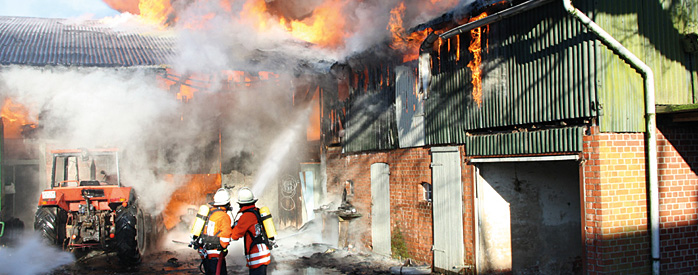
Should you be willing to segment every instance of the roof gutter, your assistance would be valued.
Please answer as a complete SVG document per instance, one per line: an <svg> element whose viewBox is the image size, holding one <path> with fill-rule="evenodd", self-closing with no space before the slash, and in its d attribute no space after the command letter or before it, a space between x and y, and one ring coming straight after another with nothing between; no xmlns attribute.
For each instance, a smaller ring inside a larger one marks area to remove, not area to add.
<svg viewBox="0 0 698 275"><path fill-rule="evenodd" d="M652 69L642 61L604 30L583 13L572 5L571 0L563 0L564 7L571 15L577 19L600 38L602 42L625 60L642 75L644 79L645 101L645 121L646 127L645 138L647 174L648 195L650 212L651 252L653 267L653 274L660 274L659 210L658 174L657 151L656 128L655 94L654 85L654 77Z"/></svg>

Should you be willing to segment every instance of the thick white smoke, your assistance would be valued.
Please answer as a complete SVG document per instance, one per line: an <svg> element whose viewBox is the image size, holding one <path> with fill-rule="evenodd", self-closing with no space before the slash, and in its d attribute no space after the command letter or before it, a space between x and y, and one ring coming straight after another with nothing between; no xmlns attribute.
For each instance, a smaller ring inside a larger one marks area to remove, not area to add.
<svg viewBox="0 0 698 275"><path fill-rule="evenodd" d="M31 234L23 237L23 241L19 245L12 247L0 247L0 274L25 274L29 275L38 274L46 274L56 268L74 261L74 256L68 252L62 251L55 247L48 246L36 234Z"/></svg>
<svg viewBox="0 0 698 275"><path fill-rule="evenodd" d="M361 1L335 0L342 3L340 12L347 22L340 31L347 34L339 48L326 48L300 41L289 34L273 19L266 31L260 31L238 15L246 1L234 1L230 11L221 10L217 1L191 1L184 7L179 7L179 20L175 28L166 31L175 33L177 54L170 65L173 72L183 75L188 74L216 75L223 71L270 71L280 76L277 81L269 81L246 88L241 86L234 91L225 90L221 82L211 81L210 93L197 93L187 104L179 101L172 92L163 89L157 80L153 68L121 69L108 68L42 67L5 66L0 72L0 100L9 97L28 108L30 115L39 118L39 128L34 138L44 140L54 148L74 148L115 147L125 151L128 161L121 163L123 183L136 189L144 206L157 213L166 206L170 196L179 186L163 181L162 174L229 173L226 167L256 174L260 185L254 189L260 193L272 178L278 163L286 161L285 157L298 157L291 141L304 136L306 110L294 111L292 96L300 80L295 77L308 71L324 73L336 62L391 39L387 28L391 11L400 0L369 0ZM454 1L445 0L434 4L429 1L406 1L405 28L413 27L454 7ZM147 32L163 31L151 26L138 25L131 14L101 21L117 30ZM322 0L307 1L295 0L279 6L282 12L298 17L307 16ZM12 273L15 262L10 261L17 250L1 249L0 254L0 273ZM57 261L49 269L73 260L54 253L52 257L40 257ZM34 247L31 240L17 248Z"/></svg>

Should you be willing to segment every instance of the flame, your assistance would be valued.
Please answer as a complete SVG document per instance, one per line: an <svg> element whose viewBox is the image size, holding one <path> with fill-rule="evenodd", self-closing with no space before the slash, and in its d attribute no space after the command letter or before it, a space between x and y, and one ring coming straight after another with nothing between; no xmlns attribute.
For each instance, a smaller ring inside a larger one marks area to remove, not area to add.
<svg viewBox="0 0 698 275"><path fill-rule="evenodd" d="M0 111L0 116L3 120L4 132L4 138L22 138L22 131L27 127L32 128L36 128L36 124L35 119L31 119L28 110L22 105L18 103L14 103L10 98L6 98L3 105L2 109Z"/></svg>
<svg viewBox="0 0 698 275"><path fill-rule="evenodd" d="M113 9L118 11L121 12L127 12L135 15L139 15L140 13L139 4L139 0L103 0L103 2Z"/></svg>
<svg viewBox="0 0 698 275"><path fill-rule="evenodd" d="M336 48L343 45L344 39L350 34L344 32L346 25L346 21L344 17L336 11L342 10L347 2L342 0L331 0L325 1L314 9L311 15L302 19L293 19L284 17L279 14L277 21L270 19L273 17L265 0L255 0L245 3L240 17L248 22L254 22L254 26L260 31L265 31L269 29L272 23L276 23L297 39L311 43L327 48Z"/></svg>
<svg viewBox="0 0 698 275"><path fill-rule="evenodd" d="M152 22L156 23L167 24L169 16L172 12L172 8L170 0L140 0L138 7L140 12L140 16Z"/></svg>
<svg viewBox="0 0 698 275"><path fill-rule="evenodd" d="M482 36L483 32L487 32L490 27L487 26L476 28L471 30L471 37L470 46L468 47L469 51L473 54L473 58L467 66L471 69L472 75L472 82L473 86L472 95L479 108L482 102L482 94L481 63L482 59L481 55L482 47ZM483 18L487 16L487 12L483 12L483 13L471 19L470 22L475 21Z"/></svg>
<svg viewBox="0 0 698 275"><path fill-rule="evenodd" d="M171 4L170 0L102 0L111 8L120 12L128 12L132 14L138 15L145 20L157 24L168 25L171 23L169 20L174 11ZM176 17L172 19L176 21Z"/></svg>
<svg viewBox="0 0 698 275"><path fill-rule="evenodd" d="M182 176L166 175L165 180L173 184L177 181L181 181L185 183L172 194L166 208L163 212L163 221L166 228L170 230L182 221L181 217L188 214L188 207L195 206L194 212L198 210L199 205L207 203L206 198L207 194L215 193L216 190L221 187L221 178L220 174L191 174ZM191 222L185 225L190 226Z"/></svg>
<svg viewBox="0 0 698 275"><path fill-rule="evenodd" d="M309 115L309 123L306 130L306 139L309 141L315 141L320 140L321 136L321 119L322 112L321 108L320 99L322 91L319 86L316 89L312 99L310 103L312 109Z"/></svg>
<svg viewBox="0 0 698 275"><path fill-rule="evenodd" d="M391 10L389 23L387 28L391 33L393 38L390 47L404 53L403 59L403 63L415 60L419 57L419 48L423 40L427 37L429 33L433 31L430 27L423 30L413 32L408 35L403 25L403 18L406 8L404 2L400 2L400 4Z"/></svg>

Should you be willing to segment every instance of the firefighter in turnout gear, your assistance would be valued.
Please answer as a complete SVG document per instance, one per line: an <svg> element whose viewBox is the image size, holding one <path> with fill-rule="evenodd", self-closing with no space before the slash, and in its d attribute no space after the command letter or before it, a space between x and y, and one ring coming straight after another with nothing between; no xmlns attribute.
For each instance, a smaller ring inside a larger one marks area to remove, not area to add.
<svg viewBox="0 0 698 275"><path fill-rule="evenodd" d="M251 191L247 188L241 188L238 192L238 202L240 209L238 213L239 217L235 223L232 232L232 239L237 240L244 237L244 251L249 270L249 274L266 274L267 267L271 261L271 257L270 248L266 239L266 234L262 222L259 218L259 210L255 205L256 199Z"/></svg>
<svg viewBox="0 0 698 275"><path fill-rule="evenodd" d="M227 253L227 248L231 240L232 228L231 229L232 219L227 213L230 209L230 194L226 189L220 188L215 194L211 209L201 235L201 246L197 248L202 259L202 264L204 268L205 274L226 275L227 271L225 261L225 256Z"/></svg>

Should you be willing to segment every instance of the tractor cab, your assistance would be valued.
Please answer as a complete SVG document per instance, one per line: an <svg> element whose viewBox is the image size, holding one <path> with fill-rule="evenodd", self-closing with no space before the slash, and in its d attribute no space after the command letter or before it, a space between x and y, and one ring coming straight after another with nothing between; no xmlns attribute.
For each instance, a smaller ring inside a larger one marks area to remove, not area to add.
<svg viewBox="0 0 698 275"><path fill-rule="evenodd" d="M116 149L93 150L82 149L78 150L62 150L53 152L53 162L51 188L66 187L99 186L120 186L118 159L118 153Z"/></svg>

